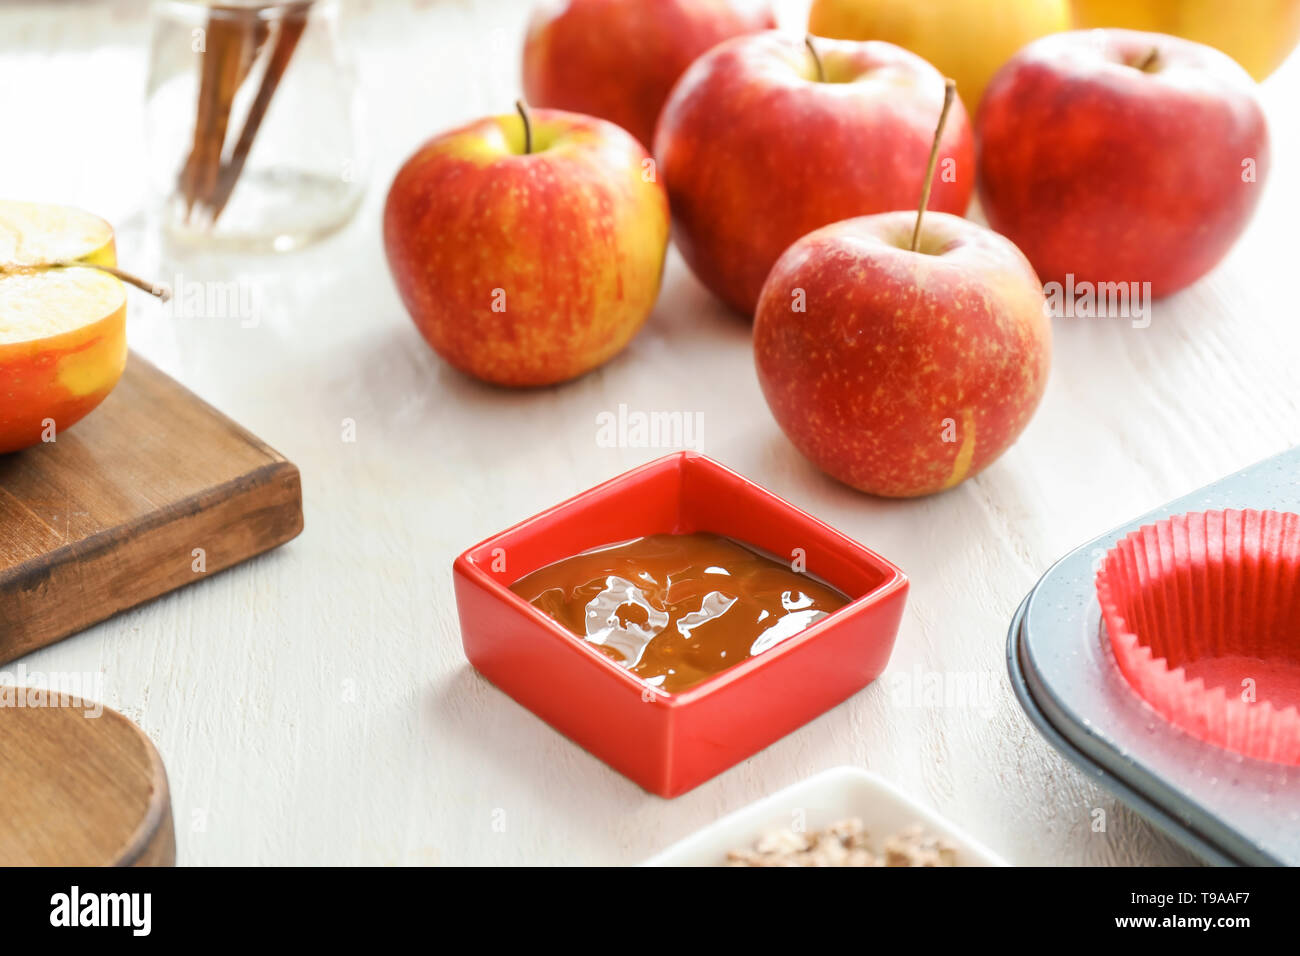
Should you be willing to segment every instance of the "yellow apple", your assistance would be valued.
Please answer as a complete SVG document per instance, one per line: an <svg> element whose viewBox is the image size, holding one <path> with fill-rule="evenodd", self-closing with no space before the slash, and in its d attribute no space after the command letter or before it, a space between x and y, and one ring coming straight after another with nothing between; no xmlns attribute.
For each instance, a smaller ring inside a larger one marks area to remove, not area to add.
<svg viewBox="0 0 1300 956"><path fill-rule="evenodd" d="M1215 47L1233 57L1258 81L1262 81L1287 58L1300 38L1300 0L1112 0L1073 0L1076 25L1082 28L1119 27L1176 35Z"/></svg>
<svg viewBox="0 0 1300 956"><path fill-rule="evenodd" d="M816 36L858 40L876 39L891 42L917 53L957 82L958 92L973 118L984 89L996 70L1024 45L1043 35L1070 28L1068 0L862 0L813 0L807 29Z"/></svg>
<svg viewBox="0 0 1300 956"><path fill-rule="evenodd" d="M0 200L0 455L51 439L89 413L108 395L121 376L126 360L126 289L117 278L89 266L115 266L115 248L112 228L100 218L66 207ZM64 267L59 264L84 262L88 267Z"/></svg>

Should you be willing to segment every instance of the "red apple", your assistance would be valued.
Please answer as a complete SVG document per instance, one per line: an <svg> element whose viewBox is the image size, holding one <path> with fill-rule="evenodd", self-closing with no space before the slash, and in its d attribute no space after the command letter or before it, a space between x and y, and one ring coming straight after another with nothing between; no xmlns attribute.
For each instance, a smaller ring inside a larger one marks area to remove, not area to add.
<svg viewBox="0 0 1300 956"><path fill-rule="evenodd" d="M997 74L987 91L976 123L980 197L990 225L1015 241L1045 281L1064 283L1071 273L1076 283L1149 282L1153 296L1168 295L1190 284L1218 263L1245 227L1257 203L1269 165L1269 136L1250 76L1225 54L1197 43L1165 35L1124 30L1088 30L1047 36L1026 46Z"/></svg>
<svg viewBox="0 0 1300 956"><path fill-rule="evenodd" d="M1043 291L1030 264L1010 241L970 221L951 215L927 213L916 252L910 251L916 212L892 212L832 224L800 239L781 256L764 285L755 320L754 344L759 383L777 422L798 449L823 470L858 490L889 497L915 497L949 488L985 469L1018 437L1040 402L1050 366L1050 328Z"/></svg>
<svg viewBox="0 0 1300 956"><path fill-rule="evenodd" d="M647 152L626 132L608 121L560 111L538 110L531 113L531 129L516 114L486 118L434 138L419 149L398 172L388 194L384 217L384 239L389 265L404 303L428 343L453 366L487 381L512 386L552 384L576 377L602 364L626 345L652 310L659 291L669 232L668 204Z"/></svg>
<svg viewBox="0 0 1300 956"><path fill-rule="evenodd" d="M776 18L767 0L554 0L536 7L529 26L523 57L524 88L529 102L534 106L558 108L598 116L624 127L650 149L657 118L675 82L696 58L725 39L776 27Z"/></svg>
<svg viewBox="0 0 1300 956"><path fill-rule="evenodd" d="M789 245L818 226L864 214L914 207L921 188L935 126L944 98L944 78L923 59L889 43L813 39L822 69L803 42L771 32L726 41L696 61L678 83L660 119L654 148L672 205L676 242L697 278L735 309L752 315L768 271ZM973 136L965 113L958 102L941 145L939 175L933 189L932 208L964 213L974 185Z"/></svg>

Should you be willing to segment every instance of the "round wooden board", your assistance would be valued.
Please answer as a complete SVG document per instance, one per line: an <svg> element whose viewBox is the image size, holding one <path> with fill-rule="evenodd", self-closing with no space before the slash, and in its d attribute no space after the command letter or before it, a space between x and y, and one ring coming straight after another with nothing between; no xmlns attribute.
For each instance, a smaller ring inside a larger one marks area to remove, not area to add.
<svg viewBox="0 0 1300 956"><path fill-rule="evenodd" d="M0 707L0 865L141 866L169 866L175 864L175 838L166 773L159 753L141 729L117 712L105 708L97 715L91 703L76 706Z"/></svg>

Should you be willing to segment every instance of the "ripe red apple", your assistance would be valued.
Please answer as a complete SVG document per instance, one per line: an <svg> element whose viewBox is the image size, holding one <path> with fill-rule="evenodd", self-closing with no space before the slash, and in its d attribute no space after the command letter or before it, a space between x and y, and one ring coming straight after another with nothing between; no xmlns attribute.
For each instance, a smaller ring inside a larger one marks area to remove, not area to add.
<svg viewBox="0 0 1300 956"><path fill-rule="evenodd" d="M697 60L677 84L660 119L654 150L671 199L676 242L697 278L735 309L752 315L765 278L780 254L800 237L821 226L859 215L913 207L921 190L932 137L944 97L944 78L922 58L888 43L812 39L816 58L803 42L770 32L728 40ZM941 145L939 175L933 189L933 208L964 213L974 185L973 136L965 113L958 102Z"/></svg>
<svg viewBox="0 0 1300 956"><path fill-rule="evenodd" d="M778 424L801 452L827 473L859 490L888 497L911 497L944 490L980 472L1010 446L1027 424L1043 394L1050 364L1050 328L1043 291L1031 266L1010 241L973 222L952 215L927 213L916 253L910 247L916 212L893 212L838 222L803 237L781 256L764 285L755 320L754 344L759 383Z"/></svg>
<svg viewBox="0 0 1300 956"><path fill-rule="evenodd" d="M1250 76L1225 54L1197 43L1165 35L1124 30L1088 30L1051 35L1029 44L998 73L987 90L976 124L980 197L990 225L1016 242L1046 282L1064 282L1070 273L1076 282L1150 282L1153 296L1172 294L1206 273L1222 258L1245 227L1257 203L1269 165L1269 136Z"/></svg>
<svg viewBox="0 0 1300 956"><path fill-rule="evenodd" d="M385 250L400 294L415 323L430 345L453 366L487 381L510 386L549 385L579 376L605 362L627 344L652 310L659 291L669 232L668 204L647 152L626 131L604 120L560 111L532 111L530 125L517 115L489 117L434 138L419 149L398 172L388 194L384 217Z"/></svg>
<svg viewBox="0 0 1300 956"><path fill-rule="evenodd" d="M673 85L695 58L727 38L777 27L769 0L551 0L536 7L530 22L522 60L525 91L530 104L590 114L609 120L628 130L650 148L657 118Z"/></svg>

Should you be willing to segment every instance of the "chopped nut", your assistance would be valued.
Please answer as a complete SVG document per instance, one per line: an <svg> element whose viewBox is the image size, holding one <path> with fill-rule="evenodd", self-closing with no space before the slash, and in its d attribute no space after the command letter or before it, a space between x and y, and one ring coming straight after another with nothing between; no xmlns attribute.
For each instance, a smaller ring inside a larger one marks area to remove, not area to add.
<svg viewBox="0 0 1300 956"><path fill-rule="evenodd" d="M765 832L755 843L753 848L729 851L724 866L836 867L922 866L945 867L957 865L955 849L916 825L886 839L881 853L873 852L867 832L860 819L853 818L837 822L821 831L802 833L787 829Z"/></svg>
<svg viewBox="0 0 1300 956"><path fill-rule="evenodd" d="M919 825L914 825L886 841L884 849L887 866L915 866L928 867L951 866L955 865L955 853L953 849L922 830Z"/></svg>

